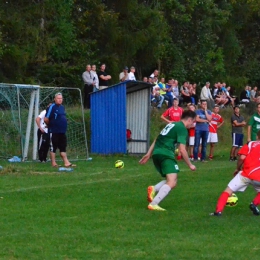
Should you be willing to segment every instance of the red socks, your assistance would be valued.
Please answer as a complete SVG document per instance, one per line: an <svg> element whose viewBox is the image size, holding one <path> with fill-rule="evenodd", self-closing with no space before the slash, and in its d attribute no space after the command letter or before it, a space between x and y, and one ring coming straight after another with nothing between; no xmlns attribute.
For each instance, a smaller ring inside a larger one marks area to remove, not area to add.
<svg viewBox="0 0 260 260"><path fill-rule="evenodd" d="M229 196L229 193L225 192L222 192L222 193L219 198L217 204L215 213L216 212L223 212L224 209ZM260 199L260 194L259 196L259 201Z"/></svg>
<svg viewBox="0 0 260 260"><path fill-rule="evenodd" d="M253 204L256 206L260 204L260 193L259 191L253 201Z"/></svg>

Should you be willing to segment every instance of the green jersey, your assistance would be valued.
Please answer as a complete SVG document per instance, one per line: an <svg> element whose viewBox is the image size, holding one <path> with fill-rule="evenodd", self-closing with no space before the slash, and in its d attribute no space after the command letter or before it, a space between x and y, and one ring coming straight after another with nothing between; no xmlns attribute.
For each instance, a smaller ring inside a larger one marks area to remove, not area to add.
<svg viewBox="0 0 260 260"><path fill-rule="evenodd" d="M187 135L188 137L188 132L182 121L177 122L169 123L161 132L157 138L156 142L154 147L153 154L159 154L168 156L174 158L175 154L175 145L176 143L180 143L186 145Z"/></svg>
<svg viewBox="0 0 260 260"><path fill-rule="evenodd" d="M256 141L257 132L260 130L260 115L258 113L254 113L250 119L248 125L250 125L252 127L251 136L251 141Z"/></svg>

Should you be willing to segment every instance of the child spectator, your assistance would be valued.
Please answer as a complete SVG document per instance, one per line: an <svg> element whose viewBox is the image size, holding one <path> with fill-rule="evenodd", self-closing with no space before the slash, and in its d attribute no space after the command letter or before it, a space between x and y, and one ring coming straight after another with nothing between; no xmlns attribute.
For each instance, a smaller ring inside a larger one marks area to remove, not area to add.
<svg viewBox="0 0 260 260"><path fill-rule="evenodd" d="M224 122L223 118L218 114L219 112L219 106L217 105L216 104L212 112L212 119L210 123L209 124L209 134L207 142L211 145L210 146L209 160L212 160L213 158L214 150L214 146L218 141L218 137L217 132L218 128L222 126Z"/></svg>

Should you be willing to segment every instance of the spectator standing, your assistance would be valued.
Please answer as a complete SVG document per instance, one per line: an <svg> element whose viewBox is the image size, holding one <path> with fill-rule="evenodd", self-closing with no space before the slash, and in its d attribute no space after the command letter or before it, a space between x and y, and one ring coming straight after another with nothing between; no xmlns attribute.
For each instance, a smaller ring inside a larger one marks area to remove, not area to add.
<svg viewBox="0 0 260 260"><path fill-rule="evenodd" d="M128 75L128 79L131 80L136 81L135 72L135 67L132 66L130 69L130 71Z"/></svg>
<svg viewBox="0 0 260 260"><path fill-rule="evenodd" d="M56 162L56 150L59 149L60 151L60 155L63 161L65 167L73 167L77 166L71 163L70 163L67 157L66 151L67 145L67 139L66 135L67 127L67 120L64 106L62 105L63 99L63 97L61 93L56 93L55 96L54 100L54 104L53 104L47 109L44 121L48 126L48 132L50 135L50 151L51 163L53 167L59 167L57 163Z"/></svg>
<svg viewBox="0 0 260 260"><path fill-rule="evenodd" d="M211 109L214 107L214 101L209 88L210 86L210 82L206 82L206 85L202 88L200 96L201 101L202 100L206 100L207 104L207 106L210 110Z"/></svg>
<svg viewBox="0 0 260 260"><path fill-rule="evenodd" d="M240 110L239 106L236 105L234 108L234 113L231 118L232 132L232 147L230 153L230 161L237 161L237 153L239 148L243 146L243 136L244 138L243 132L243 128L246 124L244 117L240 114Z"/></svg>
<svg viewBox="0 0 260 260"><path fill-rule="evenodd" d="M111 76L107 74L106 70L105 72L106 66L105 64L102 64L100 68L100 71L98 72L99 86L99 90L102 90L108 88L108 83L111 78Z"/></svg>
<svg viewBox="0 0 260 260"><path fill-rule="evenodd" d="M126 65L123 70L119 75L119 81L122 82L128 80L128 68Z"/></svg>
<svg viewBox="0 0 260 260"><path fill-rule="evenodd" d="M211 160L213 159L214 151L214 147L217 142L218 144L218 133L217 135L218 130L224 123L224 121L222 117L218 114L219 112L219 107L220 106L216 105L215 106L212 113L212 119L210 123L209 124L209 132L208 141L207 141L210 145L209 160Z"/></svg>
<svg viewBox="0 0 260 260"><path fill-rule="evenodd" d="M251 117L248 124L247 135L247 140L248 142L252 141L256 141L257 139L257 133L260 129L260 103L258 103L257 106L257 112L254 113Z"/></svg>
<svg viewBox="0 0 260 260"><path fill-rule="evenodd" d="M209 122L210 124L212 118L211 111L207 109L207 101L205 100L201 100L201 105L200 103L201 108L196 110L196 114L197 114L196 118L195 135L194 155L194 161L198 161L198 155L200 143L200 138L202 147L201 152L201 162L206 162L205 157L206 159L206 150L207 142L209 131Z"/></svg>
<svg viewBox="0 0 260 260"><path fill-rule="evenodd" d="M93 83L94 83L93 87L93 91L95 92L99 90L99 81L98 76L96 72L96 65L92 65L91 67L91 71L93 75Z"/></svg>
<svg viewBox="0 0 260 260"><path fill-rule="evenodd" d="M88 109L90 109L90 93L93 92L93 88L95 84L94 77L94 75L92 71L91 70L91 66L89 63L86 67L86 71L82 74L82 76L84 83L84 107Z"/></svg>
<svg viewBox="0 0 260 260"><path fill-rule="evenodd" d="M47 162L47 156L50 145L50 139L48 131L48 127L44 121L44 120L46 113L46 109L40 113L36 119L36 123L38 127L37 135L38 139L38 155L40 162L44 163ZM51 104L51 103L46 107L48 108Z"/></svg>
<svg viewBox="0 0 260 260"><path fill-rule="evenodd" d="M183 113L183 109L177 105L179 105L179 102L177 98L174 98L173 101L173 106L165 111L161 116L161 119L167 123L175 122L179 122Z"/></svg>

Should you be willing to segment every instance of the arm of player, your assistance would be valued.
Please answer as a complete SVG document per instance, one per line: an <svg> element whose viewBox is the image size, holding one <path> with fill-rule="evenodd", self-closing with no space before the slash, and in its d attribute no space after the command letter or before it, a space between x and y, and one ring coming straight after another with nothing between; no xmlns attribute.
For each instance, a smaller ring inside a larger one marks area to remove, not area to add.
<svg viewBox="0 0 260 260"><path fill-rule="evenodd" d="M155 139L149 149L147 153L143 156L139 162L141 164L145 164L150 158L154 149L154 144L155 146L156 139Z"/></svg>
<svg viewBox="0 0 260 260"><path fill-rule="evenodd" d="M247 124L245 123L247 122L243 121L240 123L237 122L237 120L234 120L232 124L234 125L232 126L237 126L237 127L241 126L245 126Z"/></svg>
<svg viewBox="0 0 260 260"><path fill-rule="evenodd" d="M198 114L196 117L196 122L201 122L202 123L207 122L209 121L205 119L201 119Z"/></svg>
<svg viewBox="0 0 260 260"><path fill-rule="evenodd" d="M250 142L251 140L251 136L252 126L250 125L248 125L247 134L247 141Z"/></svg>
<svg viewBox="0 0 260 260"><path fill-rule="evenodd" d="M208 114L208 112L209 111L205 110L205 115L209 123L212 119L212 115Z"/></svg>
<svg viewBox="0 0 260 260"><path fill-rule="evenodd" d="M37 117L36 120L35 120L38 127L43 134L44 132L44 131L41 127L40 120L41 122L41 118L39 117Z"/></svg>
<svg viewBox="0 0 260 260"><path fill-rule="evenodd" d="M217 128L219 128L224 124L224 120L219 124L218 124Z"/></svg>
<svg viewBox="0 0 260 260"><path fill-rule="evenodd" d="M166 116L161 115L161 119L166 122L169 123L170 123L172 122L165 117Z"/></svg>
<svg viewBox="0 0 260 260"><path fill-rule="evenodd" d="M44 122L47 124L45 125L49 125L49 118L45 117L44 120Z"/></svg>
<svg viewBox="0 0 260 260"><path fill-rule="evenodd" d="M180 144L179 146L179 150L184 160L189 167L192 171L196 170L196 166L192 164L191 163L188 156L185 145L184 144Z"/></svg>

